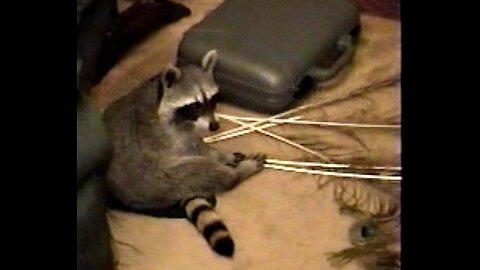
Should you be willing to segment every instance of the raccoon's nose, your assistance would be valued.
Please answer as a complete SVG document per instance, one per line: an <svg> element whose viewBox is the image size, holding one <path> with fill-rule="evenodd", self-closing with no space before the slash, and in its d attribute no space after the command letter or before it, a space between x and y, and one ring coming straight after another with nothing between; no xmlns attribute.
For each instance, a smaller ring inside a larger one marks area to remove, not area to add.
<svg viewBox="0 0 480 270"><path fill-rule="evenodd" d="M209 130L212 131L217 131L219 128L219 123L216 121L212 121L214 122L210 122L209 126Z"/></svg>

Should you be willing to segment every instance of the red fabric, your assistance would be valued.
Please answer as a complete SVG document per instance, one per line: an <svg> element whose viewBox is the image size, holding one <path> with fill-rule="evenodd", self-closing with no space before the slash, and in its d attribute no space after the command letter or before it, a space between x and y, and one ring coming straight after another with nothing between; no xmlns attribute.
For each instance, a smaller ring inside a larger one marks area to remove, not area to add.
<svg viewBox="0 0 480 270"><path fill-rule="evenodd" d="M356 0L360 7L362 12L368 14L376 16L390 19L399 20L400 18L400 0Z"/></svg>

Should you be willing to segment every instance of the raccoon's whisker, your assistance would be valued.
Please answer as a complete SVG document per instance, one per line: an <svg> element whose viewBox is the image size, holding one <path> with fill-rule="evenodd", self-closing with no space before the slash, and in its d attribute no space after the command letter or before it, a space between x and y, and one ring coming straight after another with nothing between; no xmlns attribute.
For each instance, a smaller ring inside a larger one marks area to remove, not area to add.
<svg viewBox="0 0 480 270"><path fill-rule="evenodd" d="M401 171L401 167L391 166L360 166L349 164L326 163L314 162L305 162L293 161L283 160L271 159L267 159L266 162L267 164L282 165L302 166L305 167L313 167L336 168L350 168L359 169L384 170L397 171Z"/></svg>
<svg viewBox="0 0 480 270"><path fill-rule="evenodd" d="M289 124L302 125L323 126L349 127L358 128L383 128L396 129L401 128L401 125L379 124L355 123L336 122L330 121L316 121L302 120L280 119L273 119L268 121L269 122L274 123ZM264 120L266 118L246 117L236 116L225 114L217 113L218 116L223 117L230 117L240 121L255 122Z"/></svg>
<svg viewBox="0 0 480 270"><path fill-rule="evenodd" d="M306 147L300 144L294 142L284 137L278 135L271 132L260 129L258 127L252 126L254 127L248 127L251 129L258 132L270 137L294 147L302 150L322 159L327 162L330 162L330 158L329 158L325 155ZM223 118L231 121L240 125L248 125L243 122L232 118L227 118Z"/></svg>
<svg viewBox="0 0 480 270"><path fill-rule="evenodd" d="M302 168L288 166L269 164L265 164L264 167L272 169L285 171L292 172L304 173L316 175L320 175L337 177L346 178L369 179L381 180L390 181L401 181L402 177L400 176L393 176L375 175L361 174L355 173L335 172L318 170Z"/></svg>

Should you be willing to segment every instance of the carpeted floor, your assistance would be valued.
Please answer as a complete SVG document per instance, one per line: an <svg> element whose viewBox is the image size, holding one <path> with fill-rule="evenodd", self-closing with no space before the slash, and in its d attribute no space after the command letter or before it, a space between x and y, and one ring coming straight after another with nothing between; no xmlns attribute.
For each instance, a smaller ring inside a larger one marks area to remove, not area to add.
<svg viewBox="0 0 480 270"><path fill-rule="evenodd" d="M229 227L236 242L236 254L233 260L223 259L213 253L204 240L186 220L159 219L120 212L110 212L109 219L113 235L116 240L115 248L120 270L195 269L278 270L335 269L327 261L326 253L349 247L348 230L355 218L340 214L333 192L335 187L331 184L318 189L318 183L327 179L296 173L275 171L267 169L241 185L236 189L220 196L217 208ZM336 102L356 88L387 79L400 73L400 22L371 16L362 16L363 31L357 53L351 67L344 72L336 85L314 92L300 103L322 100L334 100L326 106L303 114L307 119L377 123L400 123L400 86L394 86L363 94L351 99ZM177 47L183 33L212 9L222 0L185 0L179 1L192 8L193 16L161 31L139 47L128 57L115 67L96 89L93 96L97 105L103 109L115 99L129 92L144 79L162 70L169 61L174 61ZM344 162L358 162L382 165L400 165L400 132L396 130L358 130L279 127L272 130L281 134L314 134L325 146L323 153ZM249 135L213 145L222 149L249 152L265 152L271 157L282 159L292 159L304 156L303 152L258 134ZM259 115L221 103L219 111L232 114L254 116ZM359 265L351 262L343 270L361 269ZM233 125L222 122L223 130Z"/></svg>

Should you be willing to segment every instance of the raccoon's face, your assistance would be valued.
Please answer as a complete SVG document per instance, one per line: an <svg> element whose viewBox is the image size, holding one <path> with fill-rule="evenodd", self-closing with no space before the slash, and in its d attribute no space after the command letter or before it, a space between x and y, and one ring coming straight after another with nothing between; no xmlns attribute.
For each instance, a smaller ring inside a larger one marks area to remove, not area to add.
<svg viewBox="0 0 480 270"><path fill-rule="evenodd" d="M186 66L179 69L175 67L169 67L162 77L162 84L164 91L163 97L158 111L160 115L169 115L174 122L178 124L192 124L200 135L215 131L219 129L219 123L214 114L218 95L218 87L214 80L213 71L217 58L217 54L214 50L209 52L204 56L201 66Z"/></svg>

